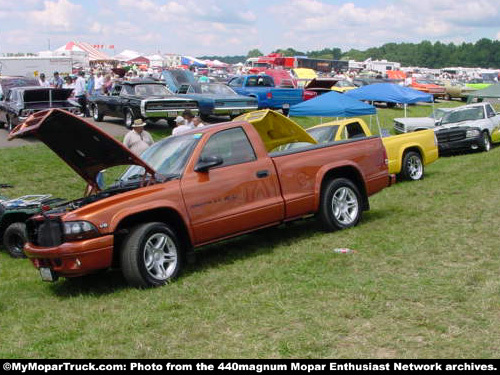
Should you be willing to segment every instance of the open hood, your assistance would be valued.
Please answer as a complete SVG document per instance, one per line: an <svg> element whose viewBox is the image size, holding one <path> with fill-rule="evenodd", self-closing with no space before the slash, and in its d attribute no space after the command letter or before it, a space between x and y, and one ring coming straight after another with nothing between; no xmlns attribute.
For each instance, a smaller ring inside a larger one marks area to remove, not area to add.
<svg viewBox="0 0 500 375"><path fill-rule="evenodd" d="M61 101L65 101L71 96L73 89L53 88L49 88L44 87L40 88L26 90L24 92L24 102L46 102Z"/></svg>
<svg viewBox="0 0 500 375"><path fill-rule="evenodd" d="M94 125L66 111L55 109L36 113L14 128L9 135L8 140L29 135L35 136L44 143L79 174L87 183L97 189L96 176L101 170L121 165L138 165L144 167L147 172L154 176L155 172L151 167L116 140Z"/></svg>

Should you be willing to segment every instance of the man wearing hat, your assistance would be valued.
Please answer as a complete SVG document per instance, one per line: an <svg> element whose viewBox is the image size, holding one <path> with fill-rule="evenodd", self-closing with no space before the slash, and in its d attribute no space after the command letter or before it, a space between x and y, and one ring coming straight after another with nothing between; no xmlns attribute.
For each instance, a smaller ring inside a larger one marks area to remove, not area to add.
<svg viewBox="0 0 500 375"><path fill-rule="evenodd" d="M147 124L141 119L138 119L133 122L132 129L124 136L123 144L134 153L137 155L139 155L150 146L153 144L153 140L149 132L145 131L143 127Z"/></svg>

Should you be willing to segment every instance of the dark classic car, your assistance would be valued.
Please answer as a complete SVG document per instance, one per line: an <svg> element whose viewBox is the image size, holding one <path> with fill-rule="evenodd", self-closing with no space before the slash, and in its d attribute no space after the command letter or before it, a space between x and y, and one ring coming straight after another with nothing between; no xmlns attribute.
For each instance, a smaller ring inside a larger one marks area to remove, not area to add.
<svg viewBox="0 0 500 375"><path fill-rule="evenodd" d="M163 83L146 80L140 80L136 81L127 81L115 83L109 95L95 95L89 99L89 107L93 115L94 121L102 121L104 116L122 117L127 128L131 127L135 119L139 119L155 121L162 119L166 119L170 123L185 110L188 109L195 114L198 113L198 104L195 100L174 96Z"/></svg>
<svg viewBox="0 0 500 375"><path fill-rule="evenodd" d="M26 120L31 115L36 112L53 108L57 108L65 110L77 115L81 114L80 106L69 98L73 89L61 89L49 87L33 86L26 87L14 87L9 90L2 101L0 101L0 125L6 124L7 128L11 130L18 124Z"/></svg>
<svg viewBox="0 0 500 375"><path fill-rule="evenodd" d="M187 97L196 100L199 105L199 111L202 116L219 115L229 116L233 118L243 113L256 110L258 107L257 98L245 96L238 94L225 84L217 83L201 83L196 85L182 85L178 92L179 94L183 94Z"/></svg>
<svg viewBox="0 0 500 375"><path fill-rule="evenodd" d="M5 76L1 75L0 78L0 100L4 100L4 95L6 95L10 89L14 87L35 86L40 86L38 79L21 76Z"/></svg>

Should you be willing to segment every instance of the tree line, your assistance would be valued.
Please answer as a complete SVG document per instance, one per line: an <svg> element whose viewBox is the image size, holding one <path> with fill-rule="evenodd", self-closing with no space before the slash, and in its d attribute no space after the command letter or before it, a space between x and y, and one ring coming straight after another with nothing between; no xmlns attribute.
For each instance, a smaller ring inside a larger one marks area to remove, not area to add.
<svg viewBox="0 0 500 375"><path fill-rule="evenodd" d="M413 43L388 43L378 47L374 47L363 51L355 49L343 52L338 48L325 48L321 50L303 52L292 48L278 49L272 53L281 53L285 56L306 56L310 58L363 61L369 58L376 60L385 60L395 62L400 62L402 66L416 66L430 68L440 68L458 66L463 67L500 68L500 41L484 38L472 43L464 43L457 45L450 43L423 41L417 44ZM243 62L248 58L264 55L259 49L252 49L246 55L232 56L204 56L200 59L215 59L232 64Z"/></svg>

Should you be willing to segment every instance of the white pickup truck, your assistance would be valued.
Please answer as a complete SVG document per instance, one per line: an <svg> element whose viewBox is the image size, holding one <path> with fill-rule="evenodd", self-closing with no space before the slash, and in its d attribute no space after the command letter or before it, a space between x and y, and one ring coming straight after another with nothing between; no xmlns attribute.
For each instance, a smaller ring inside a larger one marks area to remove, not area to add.
<svg viewBox="0 0 500 375"><path fill-rule="evenodd" d="M462 149L479 149L487 152L491 148L491 143L496 143L500 142L500 116L493 108L490 103L482 102L459 107L445 114L440 121L436 124L435 131L438 141L440 152L457 150Z"/></svg>

